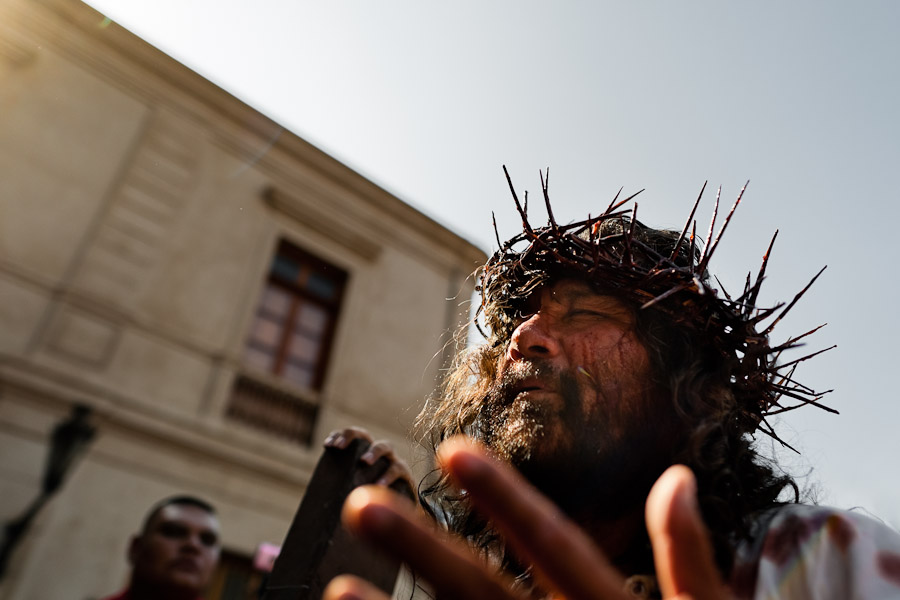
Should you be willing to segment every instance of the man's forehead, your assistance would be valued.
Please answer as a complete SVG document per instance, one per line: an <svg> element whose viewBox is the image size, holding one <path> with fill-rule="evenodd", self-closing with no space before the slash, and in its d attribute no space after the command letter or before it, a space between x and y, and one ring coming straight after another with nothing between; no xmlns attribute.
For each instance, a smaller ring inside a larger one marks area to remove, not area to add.
<svg viewBox="0 0 900 600"><path fill-rule="evenodd" d="M545 297L555 300L560 301L587 300L624 308L625 304L619 297L610 291L601 289L583 280L571 278L566 278L550 282L538 289L532 296Z"/></svg>
<svg viewBox="0 0 900 600"><path fill-rule="evenodd" d="M156 526L165 523L178 523L189 524L210 529L215 531L219 531L219 522L216 516L200 507L186 504L171 504L161 508L158 512L151 525Z"/></svg>

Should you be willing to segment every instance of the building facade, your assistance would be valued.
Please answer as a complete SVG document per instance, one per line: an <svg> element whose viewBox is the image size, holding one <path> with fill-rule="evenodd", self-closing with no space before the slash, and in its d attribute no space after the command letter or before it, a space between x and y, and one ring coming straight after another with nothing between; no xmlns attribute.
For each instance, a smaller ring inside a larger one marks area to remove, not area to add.
<svg viewBox="0 0 900 600"><path fill-rule="evenodd" d="M126 582L125 546L149 505L168 494L189 493L210 499L221 513L226 568L211 597L239 597L226 569L239 571L260 542L281 542L330 429L362 424L409 455L408 431L415 415L455 350L448 334L466 321L473 282L468 276L485 258L483 252L311 145L76 0L5 0L0 7L0 487L0 519L15 518L39 492L50 431L77 406L89 407L97 434L61 489L41 511L14 554L0 588L0 599L94 598L115 591Z"/></svg>

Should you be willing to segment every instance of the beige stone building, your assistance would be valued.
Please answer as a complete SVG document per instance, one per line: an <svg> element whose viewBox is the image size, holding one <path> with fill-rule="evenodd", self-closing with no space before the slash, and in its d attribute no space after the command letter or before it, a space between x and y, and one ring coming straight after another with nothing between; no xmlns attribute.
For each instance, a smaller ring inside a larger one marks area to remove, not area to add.
<svg viewBox="0 0 900 600"><path fill-rule="evenodd" d="M86 599L113 592L126 581L125 543L152 501L182 491L211 499L221 512L227 563L212 597L234 597L247 559L262 541L281 543L329 430L358 423L408 449L406 433L423 399L433 390L442 364L449 358L446 333L465 320L473 283L466 277L485 256L477 248L76 0L1 0L0 7L0 517L5 521L18 515L38 493L49 433L78 403L91 407L97 435L61 490L41 512L14 557L0 589L1 599Z"/></svg>

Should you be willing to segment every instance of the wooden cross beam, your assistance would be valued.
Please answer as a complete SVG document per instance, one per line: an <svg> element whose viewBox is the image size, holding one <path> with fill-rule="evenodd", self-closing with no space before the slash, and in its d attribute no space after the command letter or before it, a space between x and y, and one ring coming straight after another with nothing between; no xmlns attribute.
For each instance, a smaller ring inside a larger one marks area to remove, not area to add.
<svg viewBox="0 0 900 600"><path fill-rule="evenodd" d="M352 441L346 449L326 448L318 463L274 565L262 597L263 600L318 600L322 595L324 588L333 577L342 574L353 574L363 578L390 594L393 589L400 567L399 562L370 547L364 542L350 535L341 524L340 515L344 500L354 487L374 483L390 465L385 457L370 466L360 462L359 457L370 447L368 442L358 439ZM413 493L407 482L400 480L390 487L412 499Z"/></svg>

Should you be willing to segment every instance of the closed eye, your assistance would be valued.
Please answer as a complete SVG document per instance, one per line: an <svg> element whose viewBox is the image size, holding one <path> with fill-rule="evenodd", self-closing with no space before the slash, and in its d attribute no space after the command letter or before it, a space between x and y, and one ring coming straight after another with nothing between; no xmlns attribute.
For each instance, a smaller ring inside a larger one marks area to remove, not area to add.
<svg viewBox="0 0 900 600"><path fill-rule="evenodd" d="M601 318L607 318L610 316L606 313L587 309L574 309L569 312L570 316L585 316Z"/></svg>

